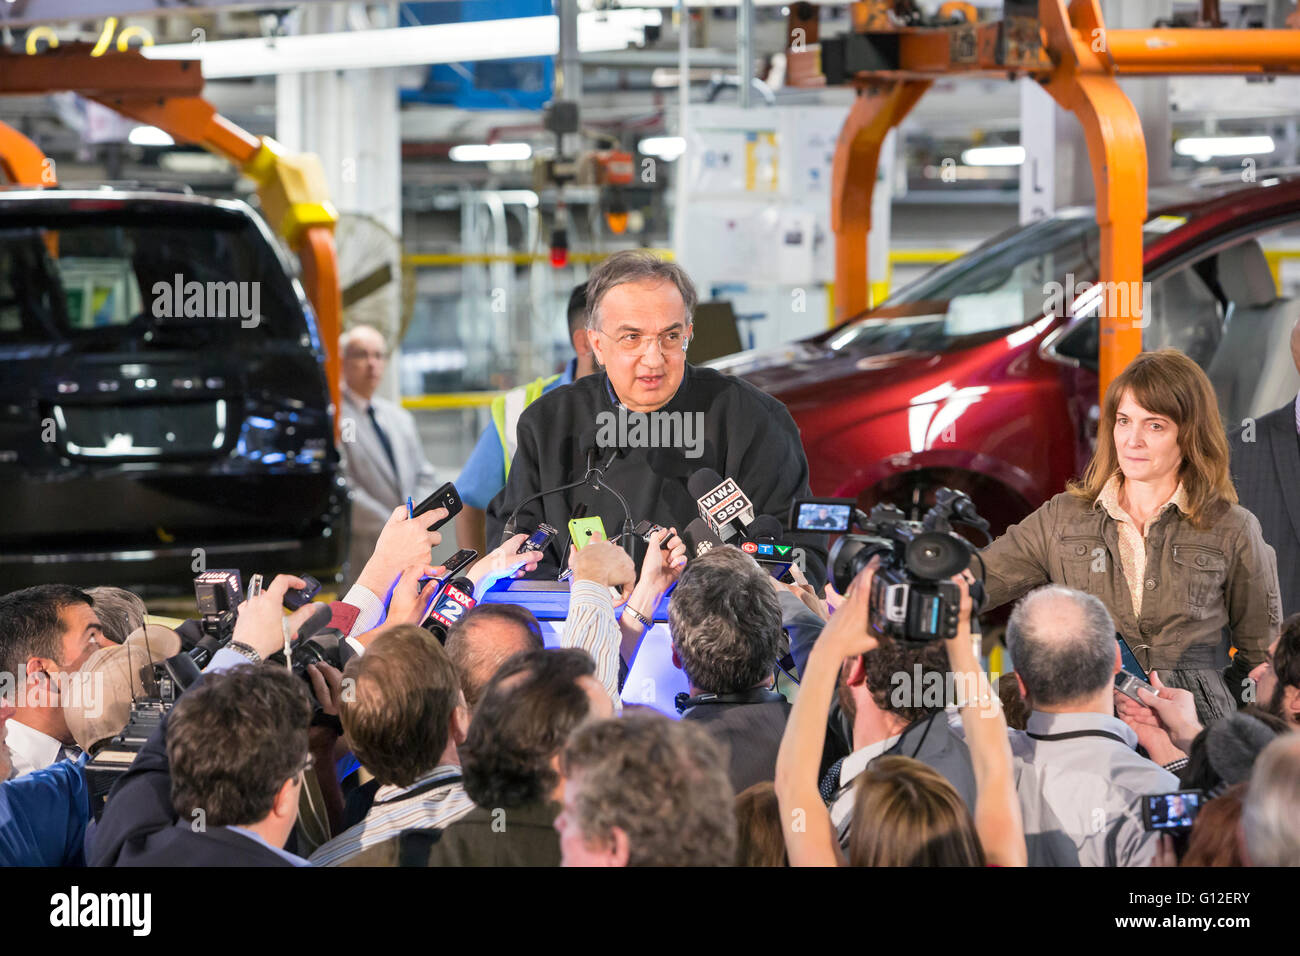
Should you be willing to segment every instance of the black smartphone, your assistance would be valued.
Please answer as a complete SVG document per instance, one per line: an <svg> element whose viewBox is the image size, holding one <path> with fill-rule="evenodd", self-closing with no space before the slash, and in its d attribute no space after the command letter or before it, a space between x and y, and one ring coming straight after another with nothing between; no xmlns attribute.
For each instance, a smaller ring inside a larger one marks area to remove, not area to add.
<svg viewBox="0 0 1300 956"><path fill-rule="evenodd" d="M1143 820L1145 831L1188 831L1192 827L1201 807L1205 801L1205 794L1199 790L1186 790L1148 796L1143 797Z"/></svg>
<svg viewBox="0 0 1300 956"><path fill-rule="evenodd" d="M521 554L530 551L543 551L549 542L557 533L555 528L543 522L539 523L538 527L520 546L516 553Z"/></svg>
<svg viewBox="0 0 1300 956"><path fill-rule="evenodd" d="M460 572L468 567L477 558L478 554L477 550L465 548L457 551L443 563L446 569L444 578L449 580L457 576Z"/></svg>
<svg viewBox="0 0 1300 956"><path fill-rule="evenodd" d="M282 603L285 608L291 610L296 610L308 603L320 592L322 586L318 580L309 575L303 574L297 576L307 583L304 588L286 590Z"/></svg>
<svg viewBox="0 0 1300 956"><path fill-rule="evenodd" d="M437 530L462 510L463 505L460 497L453 483L447 482L416 506L412 512L412 517L416 517L440 507L447 509L447 515L432 525L429 530Z"/></svg>

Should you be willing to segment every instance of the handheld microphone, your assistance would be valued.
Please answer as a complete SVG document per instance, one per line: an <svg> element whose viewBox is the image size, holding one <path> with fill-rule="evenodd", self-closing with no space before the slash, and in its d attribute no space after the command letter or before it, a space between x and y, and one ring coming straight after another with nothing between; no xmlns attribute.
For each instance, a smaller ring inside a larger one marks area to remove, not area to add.
<svg viewBox="0 0 1300 956"><path fill-rule="evenodd" d="M471 609L476 605L473 583L468 578L460 577L448 582L443 589L441 595L435 602L422 626L445 644L447 631Z"/></svg>
<svg viewBox="0 0 1300 956"><path fill-rule="evenodd" d="M714 534L705 520L701 518L696 518L690 522L682 532L681 537L687 549L688 558L696 558L707 552L713 548L722 546L722 540Z"/></svg>
<svg viewBox="0 0 1300 956"><path fill-rule="evenodd" d="M327 626L332 618L332 610L329 604L317 604L316 609L298 629L296 643L301 643L307 641Z"/></svg>
<svg viewBox="0 0 1300 956"><path fill-rule="evenodd" d="M708 524L711 530L725 543L739 535L744 535L755 516L753 504L733 479L724 479L713 469L701 469L692 474L687 484L689 493L696 498L700 515Z"/></svg>

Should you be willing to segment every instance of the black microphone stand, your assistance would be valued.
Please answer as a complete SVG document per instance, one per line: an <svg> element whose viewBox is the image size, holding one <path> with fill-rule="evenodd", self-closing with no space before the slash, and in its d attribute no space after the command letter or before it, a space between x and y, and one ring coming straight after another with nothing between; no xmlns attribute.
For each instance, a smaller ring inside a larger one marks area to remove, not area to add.
<svg viewBox="0 0 1300 956"><path fill-rule="evenodd" d="M630 513L630 508L624 496L617 490L603 481L602 469L591 468L585 478L590 479L592 489L607 491L616 497L624 511L624 523L619 536L619 540L628 556L635 562L634 535L634 526Z"/></svg>

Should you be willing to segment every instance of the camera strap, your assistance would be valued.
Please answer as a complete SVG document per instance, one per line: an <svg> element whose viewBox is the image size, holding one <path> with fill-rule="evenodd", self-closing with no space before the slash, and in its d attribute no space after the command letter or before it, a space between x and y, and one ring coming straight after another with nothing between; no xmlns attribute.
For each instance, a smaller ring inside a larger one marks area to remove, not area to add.
<svg viewBox="0 0 1300 956"><path fill-rule="evenodd" d="M678 693L674 702L677 710L680 714L696 706L714 704L751 704L783 701L787 699L780 693L765 687L757 687L741 692L726 694L704 694L692 697L685 693Z"/></svg>
<svg viewBox="0 0 1300 956"><path fill-rule="evenodd" d="M1131 747L1129 742L1119 735L1104 730L1081 730L1054 734L1038 734L1026 731L1027 736L1035 740L1052 741L1072 739L1086 737L1102 737L1112 739L1122 744L1127 748Z"/></svg>

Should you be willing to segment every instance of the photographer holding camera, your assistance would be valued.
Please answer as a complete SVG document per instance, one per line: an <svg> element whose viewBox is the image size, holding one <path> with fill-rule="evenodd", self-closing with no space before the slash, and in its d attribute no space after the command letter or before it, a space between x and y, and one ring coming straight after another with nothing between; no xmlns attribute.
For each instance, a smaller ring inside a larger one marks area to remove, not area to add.
<svg viewBox="0 0 1300 956"><path fill-rule="evenodd" d="M96 866L303 866L307 861L284 849L297 819L300 791L311 763L307 738L313 709L305 681L282 666L248 665L247 655L265 659L284 647L283 602L286 590L306 586L300 578L280 574L262 594L249 598L239 610L231 645L217 651L203 675L184 692L112 791L90 842L90 861ZM291 631L319 606L307 605L288 618Z"/></svg>
<svg viewBox="0 0 1300 956"><path fill-rule="evenodd" d="M943 641L958 690L961 719L967 735L977 792L973 810L968 809L952 785L913 758L888 755L868 765L856 782L848 864L857 866L976 865L1025 865L1026 851L1006 726L999 700L977 662L971 628L973 611L969 572L951 579L960 596L955 633ZM826 716L844 660L856 660L878 648L881 640L869 625L869 606L878 562L871 562L850 585L844 603L833 616L810 653L799 695L791 712L776 764L776 788L791 866L842 865L845 861L829 812L818 790L818 764L826 731Z"/></svg>

